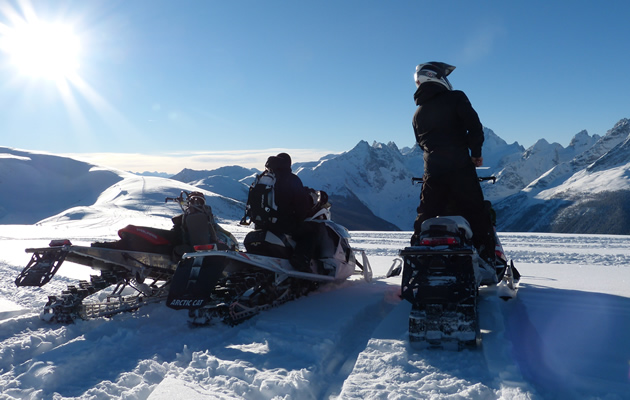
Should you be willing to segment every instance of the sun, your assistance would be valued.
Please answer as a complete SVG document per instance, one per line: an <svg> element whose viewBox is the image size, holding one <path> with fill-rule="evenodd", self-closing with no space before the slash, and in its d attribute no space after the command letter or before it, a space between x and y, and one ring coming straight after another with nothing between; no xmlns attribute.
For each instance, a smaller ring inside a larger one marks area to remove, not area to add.
<svg viewBox="0 0 630 400"><path fill-rule="evenodd" d="M78 36L74 33L71 26L60 23L49 23L40 21L22 22L24 23L4 31L0 44L0 48L7 53L10 63L20 75L35 79L41 78L56 81L68 79L77 73L79 66L80 44Z"/></svg>
<svg viewBox="0 0 630 400"><path fill-rule="evenodd" d="M67 2L57 1L16 0L11 2L0 0L0 74L3 78L0 84L4 96L1 100L12 99L5 108L10 110L7 120L21 121L24 115L42 115L42 118L33 118L39 128L49 126L56 131L60 123L69 123L68 134L72 133L82 142L91 140L94 131L100 129L103 124L113 131L135 132L135 128L119 110L107 100L101 90L109 90L98 78L108 74L91 61L91 56L110 50L99 46L103 44L98 38L110 36L108 19L99 19L96 25L92 23L100 13L100 9L93 9L90 4L100 7L96 2L85 1L86 7L68 7ZM43 121L52 121L48 125ZM17 121L14 126L20 127ZM66 112L56 112L61 109Z"/></svg>

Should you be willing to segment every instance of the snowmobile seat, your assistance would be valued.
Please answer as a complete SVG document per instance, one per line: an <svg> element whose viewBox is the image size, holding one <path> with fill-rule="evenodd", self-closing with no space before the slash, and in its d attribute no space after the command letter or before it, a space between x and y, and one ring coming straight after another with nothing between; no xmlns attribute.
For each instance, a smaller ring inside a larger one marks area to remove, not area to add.
<svg viewBox="0 0 630 400"><path fill-rule="evenodd" d="M91 244L92 247L99 247L120 250L124 250L171 255L177 235L171 230L167 230L149 227L130 225L127 226L119 230L118 233L120 240L113 242L96 242Z"/></svg>
<svg viewBox="0 0 630 400"><path fill-rule="evenodd" d="M285 259L289 259L293 253L295 246L295 242L286 234L277 234L267 230L254 230L247 234L244 240L244 245L247 252L254 254Z"/></svg>
<svg viewBox="0 0 630 400"><path fill-rule="evenodd" d="M473 234L469 223L463 216L446 216L444 217L431 218L424 221L421 226L421 236L425 233L429 234L442 233L451 233L461 235L466 239L471 239Z"/></svg>

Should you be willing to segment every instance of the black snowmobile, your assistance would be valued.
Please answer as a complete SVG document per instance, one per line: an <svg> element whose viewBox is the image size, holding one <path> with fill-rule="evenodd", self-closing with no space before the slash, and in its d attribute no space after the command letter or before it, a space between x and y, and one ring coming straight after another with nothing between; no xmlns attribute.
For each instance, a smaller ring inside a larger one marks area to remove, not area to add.
<svg viewBox="0 0 630 400"><path fill-rule="evenodd" d="M444 348L458 350L481 345L481 340L477 305L480 286L497 286L497 294L505 300L515 297L520 275L514 266L512 260L508 261L495 230L495 261L491 264L479 256L478 249L473 245L471 228L467 220L460 216L442 216L426 220L422 224L418 244L399 251L403 261L397 259L387 276L399 275L402 266L403 273L401 289L401 296L412 304L409 320L409 340L413 348ZM413 178L413 182L422 182L422 178ZM479 179L495 181L494 177Z"/></svg>
<svg viewBox="0 0 630 400"><path fill-rule="evenodd" d="M303 222L310 224L321 224L324 233L318 244L318 259L312 260L308 272L294 269L289 261L297 243L288 235L277 235L269 230L255 230L248 233L244 241L246 251L212 249L186 254L180 263L172 281L166 305L174 309L189 309L189 324L199 326L220 322L230 325L235 325L265 310L314 291L323 283L344 281L353 274L362 274L366 281L371 281L372 275L371 267L364 251L351 248L348 231L343 227L331 221L330 204L319 196L314 206L313 215ZM360 263L355 257L357 251L363 256ZM250 224L244 219L241 224ZM316 192L320 195L325 192Z"/></svg>
<svg viewBox="0 0 630 400"><path fill-rule="evenodd" d="M237 249L237 240L216 223L210 207L205 204L203 193L182 191L178 197L164 200L178 202L183 213L172 218L174 224L172 230L130 225L118 231L120 240L111 242L95 242L89 246L75 246L68 239L52 240L47 248L30 248L25 251L32 254L31 260L15 280L16 286L43 286L51 280L65 260L101 271L99 275L92 275L90 281L82 280L76 285L71 285L58 296L50 296L41 315L42 319L53 322L69 323L78 318L86 319L113 315L121 312L134 310L140 307L166 299L171 281L181 257L187 252L194 251L192 244L210 246L225 249ZM112 292L102 292L102 297L96 293L113 286Z"/></svg>

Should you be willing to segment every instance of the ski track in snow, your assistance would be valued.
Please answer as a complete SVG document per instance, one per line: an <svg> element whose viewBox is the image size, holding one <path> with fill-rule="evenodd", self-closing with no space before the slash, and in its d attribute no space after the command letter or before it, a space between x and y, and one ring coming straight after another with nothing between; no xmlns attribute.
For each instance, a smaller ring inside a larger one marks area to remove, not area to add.
<svg viewBox="0 0 630 400"><path fill-rule="evenodd" d="M411 350L406 337L410 304L398 298L400 277L384 278L400 248L407 246L410 232L353 232L352 246L366 250L376 278L368 284L356 276L343 283L326 285L319 291L263 313L235 327L220 325L198 328L188 327L186 312L173 310L156 303L136 312L66 325L49 324L39 319L39 313L49 296L93 272L86 267L64 264L53 280L42 288L16 288L13 281L29 259L23 248L45 246L53 236L11 237L10 227L0 227L0 269L5 277L0 283L0 399L271 399L630 399L630 341L628 331L630 324L630 237L507 233L499 235L507 252L523 275L518 297L508 303L497 298L493 288L482 288L479 309L484 343L480 349L459 352ZM71 239L86 243L104 238L93 233ZM581 272L588 282L575 284ZM235 232L241 242L244 232ZM15 306L3 306L3 300Z"/></svg>

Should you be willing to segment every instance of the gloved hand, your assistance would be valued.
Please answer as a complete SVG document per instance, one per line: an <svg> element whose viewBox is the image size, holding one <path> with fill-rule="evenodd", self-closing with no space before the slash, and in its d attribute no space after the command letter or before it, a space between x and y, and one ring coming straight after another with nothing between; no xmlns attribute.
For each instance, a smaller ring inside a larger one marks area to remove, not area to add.
<svg viewBox="0 0 630 400"><path fill-rule="evenodd" d="M475 167L481 167L483 164L483 157L471 157L471 159Z"/></svg>

